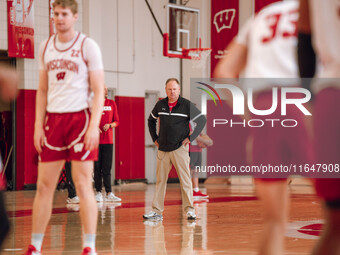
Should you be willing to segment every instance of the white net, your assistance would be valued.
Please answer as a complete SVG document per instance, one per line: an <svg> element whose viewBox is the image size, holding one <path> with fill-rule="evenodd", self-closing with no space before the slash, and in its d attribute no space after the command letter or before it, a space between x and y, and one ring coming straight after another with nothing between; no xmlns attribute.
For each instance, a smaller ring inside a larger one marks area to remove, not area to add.
<svg viewBox="0 0 340 255"><path fill-rule="evenodd" d="M198 69L205 68L206 66L206 64L211 53L212 49L206 48L208 49L190 49L188 53L188 56L190 56L193 63L192 66L193 68Z"/></svg>

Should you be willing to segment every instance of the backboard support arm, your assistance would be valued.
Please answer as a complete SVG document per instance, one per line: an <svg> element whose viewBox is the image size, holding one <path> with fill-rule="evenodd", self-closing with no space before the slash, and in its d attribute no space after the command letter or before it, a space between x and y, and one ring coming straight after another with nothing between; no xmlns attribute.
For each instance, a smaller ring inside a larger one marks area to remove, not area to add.
<svg viewBox="0 0 340 255"><path fill-rule="evenodd" d="M145 0L145 1L152 16L158 28L159 32L160 32L162 37L163 37L163 34L162 29L161 29L159 24L154 14L150 5L147 0Z"/></svg>

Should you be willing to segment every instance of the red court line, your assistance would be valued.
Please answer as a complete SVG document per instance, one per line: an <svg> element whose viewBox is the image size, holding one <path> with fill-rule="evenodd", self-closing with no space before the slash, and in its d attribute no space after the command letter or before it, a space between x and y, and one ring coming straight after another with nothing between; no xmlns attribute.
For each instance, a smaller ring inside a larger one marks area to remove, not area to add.
<svg viewBox="0 0 340 255"><path fill-rule="evenodd" d="M218 198L213 198L209 199L209 203L229 202L242 201L256 200L256 197L216 197ZM10 218L24 217L33 215L32 214L32 210L19 210L15 211L8 211L7 213ZM116 208L115 209L115 210L119 209L132 208L140 208L145 207L145 202L133 202L131 203L122 203L122 205ZM53 208L52 213L53 214L57 214L72 213L77 212L67 209L66 207L64 208ZM165 201L165 206L179 205L183 204L181 200L167 200L169 201Z"/></svg>
<svg viewBox="0 0 340 255"><path fill-rule="evenodd" d="M217 197L209 198L207 202L208 203L234 202L251 201L257 200L257 197L253 196L246 197L246 196L242 197L238 196L232 196L228 197ZM32 214L32 210L19 210L15 211L8 211L7 213L9 218L13 218L31 216ZM130 203L124 203L123 202L121 206L115 208L115 210L119 209L134 208L140 208L145 207L146 202L132 202ZM57 214L72 213L77 212L67 209L66 207L64 208L53 208L52 213L53 214ZM183 204L181 200L167 200L169 201L165 201L165 206L179 205ZM316 195L312 195L307 194L303 195L292 195L291 198L311 197ZM199 201L198 199L197 202Z"/></svg>

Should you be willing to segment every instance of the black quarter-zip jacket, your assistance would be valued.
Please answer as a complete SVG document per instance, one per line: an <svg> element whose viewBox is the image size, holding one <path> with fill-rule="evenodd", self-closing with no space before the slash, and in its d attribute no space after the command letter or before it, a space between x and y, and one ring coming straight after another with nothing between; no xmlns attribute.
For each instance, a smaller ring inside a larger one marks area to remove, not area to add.
<svg viewBox="0 0 340 255"><path fill-rule="evenodd" d="M177 103L173 108L171 113L168 104L168 99L167 97L157 102L150 115L148 119L148 125L150 134L154 143L157 139L159 146L158 150L169 152L177 149L181 146L184 139L188 137L192 141L200 134L204 127L206 123L206 118L195 105L188 100L180 96L178 99ZM190 136L189 122L192 121L196 123L196 126L192 134ZM159 135L156 131L156 126L158 118L160 119Z"/></svg>

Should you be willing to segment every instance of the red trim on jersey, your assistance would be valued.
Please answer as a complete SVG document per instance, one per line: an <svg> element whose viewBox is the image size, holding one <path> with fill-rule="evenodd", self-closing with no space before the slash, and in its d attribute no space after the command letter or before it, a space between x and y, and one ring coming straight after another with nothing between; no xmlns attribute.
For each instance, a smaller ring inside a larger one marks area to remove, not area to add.
<svg viewBox="0 0 340 255"><path fill-rule="evenodd" d="M88 65L88 62L85 60L83 52L83 47L84 43L87 38L87 35L83 40L81 44L81 55L83 60L86 65Z"/></svg>
<svg viewBox="0 0 340 255"><path fill-rule="evenodd" d="M44 63L45 53L50 40L51 39L53 35L51 36L50 36L46 43L45 48L44 46L44 50L42 56L42 63Z"/></svg>
<svg viewBox="0 0 340 255"><path fill-rule="evenodd" d="M55 37L53 41L54 47L57 51L62 52L63 52L67 51L73 47L79 38L81 33L79 31L77 37L70 47L64 50L61 50L56 47L56 39L58 34L55 34Z"/></svg>

